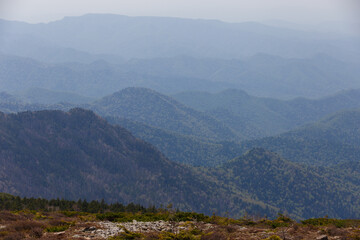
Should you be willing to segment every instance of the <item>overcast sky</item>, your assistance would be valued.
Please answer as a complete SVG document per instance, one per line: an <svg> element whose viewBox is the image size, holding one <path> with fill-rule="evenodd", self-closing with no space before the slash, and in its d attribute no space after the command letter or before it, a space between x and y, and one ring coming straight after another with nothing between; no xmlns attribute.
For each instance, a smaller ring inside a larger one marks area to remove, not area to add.
<svg viewBox="0 0 360 240"><path fill-rule="evenodd" d="M230 22L255 21L261 21L279 19L302 24L317 24L321 22L333 21L350 22L360 22L360 0L0 0L0 18L11 20L19 20L34 23L51 21L63 18L65 16L76 16L88 13L113 13L132 16L166 16L192 18L217 19Z"/></svg>

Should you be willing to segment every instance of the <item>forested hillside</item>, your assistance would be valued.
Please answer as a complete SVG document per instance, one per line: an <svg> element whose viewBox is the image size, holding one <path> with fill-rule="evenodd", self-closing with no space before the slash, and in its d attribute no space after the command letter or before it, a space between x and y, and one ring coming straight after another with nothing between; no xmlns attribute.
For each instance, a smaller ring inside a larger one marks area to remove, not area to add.
<svg viewBox="0 0 360 240"><path fill-rule="evenodd" d="M235 131L241 133L249 138L256 138L273 135L287 131L305 124L311 122L317 121L326 116L341 110L348 109L360 108L360 90L351 90L340 92L337 94L318 99L312 99L298 98L286 101L270 98L262 98L249 95L244 91L232 89L215 94L200 92L189 92L173 95L175 99L195 109L206 112L224 123Z"/></svg>
<svg viewBox="0 0 360 240"><path fill-rule="evenodd" d="M133 202L147 205L172 203L181 210L192 210L209 214L213 212L220 214L229 213L233 216L240 216L246 213L273 216L279 211L286 212L296 218L321 216L325 213L333 217L360 217L359 201L358 176L344 171L304 166L289 162L277 155L261 149L255 149L243 156L217 168L195 168L178 164L167 159L153 146L134 137L126 130L118 126L111 125L89 110L73 109L68 112L52 111L27 112L15 114L1 114L0 135L0 158L2 166L1 172L0 191L24 196L61 197L72 199L86 198L99 200L103 198L107 201ZM325 176L336 181L326 181ZM316 171L322 171L324 175L320 175Z"/></svg>
<svg viewBox="0 0 360 240"><path fill-rule="evenodd" d="M98 116L87 110L73 109L68 112L52 111L27 112L7 115L2 113L0 117L0 158L2 167L1 172L0 191L23 196L52 198L59 197L70 199L104 199L109 202L116 201L126 203L133 202L148 205L156 205L173 203L177 207L183 210L193 210L210 214L214 212L223 213L230 211L235 215L240 215L246 211L252 212L259 211L272 215L276 213L275 207L268 206L265 210L264 204L250 198L245 194L236 194L229 188L220 185L209 176L204 175L191 168L180 165L168 160L156 149L152 145L135 138L126 130L120 127L112 126Z"/></svg>
<svg viewBox="0 0 360 240"><path fill-rule="evenodd" d="M280 135L242 143L243 149L250 149L254 147L262 147L279 153L286 158L296 162L301 162L313 165L322 165L326 166L348 161L355 162L360 162L360 141L359 136L360 110L349 110L336 113L320 121Z"/></svg>
<svg viewBox="0 0 360 240"><path fill-rule="evenodd" d="M91 109L103 116L112 116L126 118L136 121L142 122L151 126L157 127L186 135L191 135L202 138L207 138L221 140L227 139L234 140L239 137L222 123L204 113L192 109L172 99L172 98L149 89L141 88L127 88L103 98L93 103Z"/></svg>
<svg viewBox="0 0 360 240"><path fill-rule="evenodd" d="M360 161L359 123L360 119L359 110L349 110L336 113L325 118L317 122L276 136L263 138L239 143L228 141L206 141L147 126L140 123L118 118L107 118L111 123L118 124L128 129L138 137L151 143L161 150L171 160L196 166L216 166L240 155L253 148L260 147L279 153L287 159L294 162L305 163L311 165L320 165L327 166L350 161L354 164Z"/></svg>
<svg viewBox="0 0 360 240"><path fill-rule="evenodd" d="M298 99L290 101L256 98L238 90L231 90L215 95L206 93L200 94L194 94L192 99L200 104L197 108L207 109L212 106L223 106L214 110L202 112L185 106L170 97L148 89L136 88L128 88L99 100L92 104L80 105L66 103L50 104L30 104L6 93L2 93L0 97L0 109L5 112L15 112L31 110L51 109L68 110L75 106L91 109L105 117L111 122L127 128L136 136L153 144L171 160L196 166L215 166L240 155L254 147L261 147L279 153L291 161L320 165L336 164L345 161L358 161L359 152L358 125L360 118L357 110L349 110L359 105L359 90L348 91L329 97L317 100ZM263 135L269 135L269 128L273 132L279 131L278 126L284 133L262 138ZM291 123L288 127L290 131L286 131L284 122ZM314 122L303 126L307 122ZM254 139L249 141L245 139Z"/></svg>
<svg viewBox="0 0 360 240"><path fill-rule="evenodd" d="M166 156L173 161L194 166L216 166L242 154L244 151L239 143L228 141L216 141L209 139L202 139L162 129L149 126L141 123L118 117L106 117L106 120L113 124L116 124L124 127L137 137L146 141L154 145Z"/></svg>
<svg viewBox="0 0 360 240"><path fill-rule="evenodd" d="M351 183L346 180L329 181L329 178L336 178L337 173L325 168L321 174L317 168L295 164L284 159L280 156L260 148L256 148L249 151L248 153L225 164L221 167L222 171L218 176L226 182L231 183L238 189L242 191L246 191L250 195L261 201L278 207L283 210L293 209L292 214L309 218L325 214L335 215L342 218L351 214L354 218L358 217L356 212L360 210L359 206L360 202L359 185L354 182ZM343 185L347 181L346 191ZM349 189L354 195L348 193ZM329 210L328 206L333 206Z"/></svg>

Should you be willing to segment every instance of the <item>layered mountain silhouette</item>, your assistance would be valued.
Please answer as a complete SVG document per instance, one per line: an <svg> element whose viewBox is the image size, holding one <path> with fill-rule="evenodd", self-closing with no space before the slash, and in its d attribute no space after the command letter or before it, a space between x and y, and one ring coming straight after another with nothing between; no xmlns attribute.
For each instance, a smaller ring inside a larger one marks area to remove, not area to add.
<svg viewBox="0 0 360 240"><path fill-rule="evenodd" d="M157 128L148 126L141 123L119 118L107 118L110 122L124 126L138 137L151 143L161 150L171 160L196 166L216 166L240 155L253 148L260 147L279 153L287 159L295 162L306 163L312 165L325 166L337 164L349 161L353 163L359 162L360 158L359 124L360 120L359 110L345 110L330 115L316 122L279 135L252 140L239 143L231 141L206 141Z"/></svg>
<svg viewBox="0 0 360 240"><path fill-rule="evenodd" d="M242 147L246 149L250 149L256 146L265 148L279 153L288 159L298 162L305 162L314 165L330 165L348 161L353 162L360 162L360 140L359 136L360 110L349 110L336 113L325 118L320 121L280 135L252 141L244 142Z"/></svg>
<svg viewBox="0 0 360 240"><path fill-rule="evenodd" d="M30 24L19 22L2 20L0 23L3 43L3 49L13 52L17 52L34 56L43 56L51 50L61 58L61 54L53 49L76 49L75 53L68 50L68 55L79 53L79 60L85 58L84 53L112 55L119 55L126 58L139 58L172 57L182 55L206 58L238 58L244 56L250 56L260 52L270 54L288 57L298 57L311 56L316 52L330 53L335 56L344 57L355 57L359 50L355 39L350 39L337 35L322 34L312 31L302 31L285 28L275 27L254 22L228 23L215 20L187 19L163 17L132 17L108 14L88 14L83 16L73 17L66 17L61 20L43 24ZM50 49L44 52L31 51L31 48Z"/></svg>
<svg viewBox="0 0 360 240"><path fill-rule="evenodd" d="M71 199L104 199L108 201L134 202L147 205L172 203L177 207L184 210L193 210L210 214L214 212L222 214L229 211L234 217L247 213L273 216L279 211L286 211L296 218L317 216L326 213L334 217L358 217L360 212L355 206L359 206L358 185L354 184L355 174L350 181L339 171L322 170L330 180L336 178L337 182L325 181L324 177L316 173L316 168L305 167L286 161L277 155L261 149L254 149L238 159L233 160L219 168L196 169L178 164L170 161L151 145L133 137L128 131L118 126L111 125L90 111L81 109L73 109L68 112L53 111L26 112L15 114L1 114L0 135L0 148L1 172L0 191L23 196L33 196L49 198L60 197ZM279 189L270 192L266 189ZM292 194L285 194L290 190Z"/></svg>
<svg viewBox="0 0 360 240"><path fill-rule="evenodd" d="M151 126L157 127L187 135L191 135L204 138L217 139L234 139L238 136L223 124L210 116L198 111L192 109L172 99L172 98L149 89L141 88L127 88L103 98L93 103L91 108L102 116L112 116L126 118L128 119L145 123Z"/></svg>
<svg viewBox="0 0 360 240"><path fill-rule="evenodd" d="M8 115L1 113L0 136L1 144L0 148L1 172L0 191L23 196L51 198L60 197L71 199L103 199L107 201L134 202L146 205L155 205L172 203L181 209L201 211L209 214L213 211L222 212L228 211L230 202L237 205L231 209L235 214L239 214L246 209L257 209L260 204L239 194L236 199L229 189L219 187L216 182L190 168L169 161L157 150L153 146L134 137L126 130L120 127L111 125L90 111L81 109L73 109L68 112L52 111L26 112ZM267 213L271 214L276 209L269 206Z"/></svg>
<svg viewBox="0 0 360 240"><path fill-rule="evenodd" d="M185 106L172 98L152 90L141 88L128 88L89 104L80 106L93 110L113 123L127 128L136 136L149 142L158 148L171 160L196 166L215 166L242 154L255 147L262 147L279 153L291 161L320 165L336 164L346 161L358 161L359 151L359 141L357 137L359 117L356 110L345 110L359 107L359 90L344 91L338 94L317 100L301 99L286 101L253 97L240 90L229 90L218 94L198 93L191 94L185 93L174 97L186 103L185 95L189 97L186 102L197 101L196 110ZM6 93L2 93L0 103L1 110L5 112L16 112L30 110L53 109L68 110L77 105L63 103L46 105L26 103ZM268 129L273 133L282 133L274 136L262 138L269 134ZM217 110L207 110L213 108ZM254 139L249 141L245 139Z"/></svg>
<svg viewBox="0 0 360 240"><path fill-rule="evenodd" d="M341 110L360 108L360 90L353 90L343 91L333 95L318 99L312 99L298 98L286 101L270 98L262 98L252 96L241 90L230 89L216 94L200 92L189 92L173 95L175 99L197 110L206 112L224 123L235 131L241 133L249 138L257 138L281 133L311 122L317 121L326 116Z"/></svg>
<svg viewBox="0 0 360 240"><path fill-rule="evenodd" d="M217 141L209 139L204 139L178 133L160 128L150 126L146 124L123 118L115 117L105 117L110 123L122 126L128 130L137 137L146 141L154 145L166 156L171 160L176 162L183 163L194 166L216 166L244 153L243 147L239 143L228 141Z"/></svg>
<svg viewBox="0 0 360 240"><path fill-rule="evenodd" d="M251 22L229 23L219 21L156 17L131 17L107 14L90 14L78 17L69 17L44 24L31 24L0 19L0 192L27 197L103 200L108 202L135 203L147 206L165 206L171 203L180 210L223 215L239 218L245 215L275 217L277 213L283 213L297 219L327 216L337 218L360 218L360 88L359 75L360 50L358 35L349 36L286 28Z"/></svg>

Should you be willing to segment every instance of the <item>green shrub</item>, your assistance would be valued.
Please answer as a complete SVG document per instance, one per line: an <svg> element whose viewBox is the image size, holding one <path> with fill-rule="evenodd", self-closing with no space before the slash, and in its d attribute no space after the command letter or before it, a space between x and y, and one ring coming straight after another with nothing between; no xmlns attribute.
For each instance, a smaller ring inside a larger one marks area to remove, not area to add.
<svg viewBox="0 0 360 240"><path fill-rule="evenodd" d="M278 217L274 220L265 220L265 223L271 227L275 229L275 228L282 227L287 227L291 225L291 224L295 222L290 218L284 215L280 214L278 214Z"/></svg>
<svg viewBox="0 0 360 240"><path fill-rule="evenodd" d="M209 220L209 217L202 214L191 212L177 212L174 216L175 221L194 221L192 220L199 221L205 221Z"/></svg>
<svg viewBox="0 0 360 240"><path fill-rule="evenodd" d="M106 212L108 213L98 214L97 213L96 218L99 220L103 221L105 220L113 222L118 221L124 219L128 220L127 219L127 218L125 214L126 213L122 213Z"/></svg>
<svg viewBox="0 0 360 240"><path fill-rule="evenodd" d="M355 227L360 226L360 220L342 219L321 218L311 218L313 219L309 219L301 221L301 223L305 225L320 226L324 226L333 225L338 228L351 227Z"/></svg>
<svg viewBox="0 0 360 240"><path fill-rule="evenodd" d="M46 228L45 229L46 232L61 232L66 230L75 224L72 222L66 222L58 221L60 222L55 221L57 222L51 226L49 226Z"/></svg>
<svg viewBox="0 0 360 240"><path fill-rule="evenodd" d="M67 225L63 225L59 226L50 226L45 229L46 232L61 232L66 230L71 226Z"/></svg>
<svg viewBox="0 0 360 240"><path fill-rule="evenodd" d="M60 211L60 214L61 212L64 216L68 217L83 216L89 215L90 213L81 212L75 211Z"/></svg>

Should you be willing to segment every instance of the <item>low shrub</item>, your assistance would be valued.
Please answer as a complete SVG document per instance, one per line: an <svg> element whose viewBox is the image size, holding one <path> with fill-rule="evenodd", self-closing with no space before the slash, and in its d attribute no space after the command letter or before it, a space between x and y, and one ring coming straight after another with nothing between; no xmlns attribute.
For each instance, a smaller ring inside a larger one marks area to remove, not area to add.
<svg viewBox="0 0 360 240"><path fill-rule="evenodd" d="M51 226L46 227L45 230L47 232L61 232L66 230L75 224L72 222L66 222L59 220L53 220L49 222Z"/></svg>
<svg viewBox="0 0 360 240"><path fill-rule="evenodd" d="M37 238L41 238L43 234L43 228L35 228L31 229L29 233L30 237Z"/></svg>
<svg viewBox="0 0 360 240"><path fill-rule="evenodd" d="M320 226L327 226L332 225L338 228L351 227L359 227L360 225L360 220L345 219L341 219L323 218L313 218L309 219L301 221L301 223L305 225Z"/></svg>
<svg viewBox="0 0 360 240"><path fill-rule="evenodd" d="M50 226L45 229L46 232L61 232L66 230L71 226L67 225L64 225L60 226Z"/></svg>
<svg viewBox="0 0 360 240"><path fill-rule="evenodd" d="M40 223L34 221L20 220L15 222L10 225L7 226L8 231L9 230L13 230L17 232L28 231L35 228L44 228L44 225Z"/></svg>
<svg viewBox="0 0 360 240"><path fill-rule="evenodd" d="M290 218L281 214L279 214L277 218L274 220L265 220L265 223L271 227L275 229L275 228L282 227L288 227L294 223L294 221Z"/></svg>

